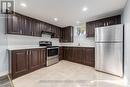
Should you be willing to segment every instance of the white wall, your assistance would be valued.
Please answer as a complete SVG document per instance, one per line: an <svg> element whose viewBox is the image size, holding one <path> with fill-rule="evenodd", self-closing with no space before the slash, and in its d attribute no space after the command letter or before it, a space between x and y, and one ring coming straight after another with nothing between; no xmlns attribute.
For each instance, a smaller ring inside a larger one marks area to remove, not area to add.
<svg viewBox="0 0 130 87"><path fill-rule="evenodd" d="M30 46L37 47L39 46L39 41L52 41L53 45L58 46L59 44L59 39L55 38L52 39L50 35L42 35L42 37L34 37L30 36L16 35L7 35L8 43L8 48L22 47L24 48L24 46L28 47L26 46L32 47Z"/></svg>
<svg viewBox="0 0 130 87"><path fill-rule="evenodd" d="M1 13L0 16L0 76L7 74L8 68L8 63L7 50L7 38L5 34L5 23L4 19L5 19L3 15Z"/></svg>
<svg viewBox="0 0 130 87"><path fill-rule="evenodd" d="M124 53L125 57L125 64L124 62L125 70L125 79L128 80L128 84L130 85L130 0L128 0L127 4L124 10L122 17L122 23L123 21L125 28L124 29L125 33L124 31L125 35L125 45L124 43L125 47L125 55Z"/></svg>

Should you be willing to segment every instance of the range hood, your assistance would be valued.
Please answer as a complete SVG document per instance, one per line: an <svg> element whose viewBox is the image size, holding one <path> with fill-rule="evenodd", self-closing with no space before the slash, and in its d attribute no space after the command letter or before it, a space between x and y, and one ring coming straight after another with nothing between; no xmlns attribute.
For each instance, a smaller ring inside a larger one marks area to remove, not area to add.
<svg viewBox="0 0 130 87"><path fill-rule="evenodd" d="M55 33L44 31L42 31L41 34L52 35Z"/></svg>

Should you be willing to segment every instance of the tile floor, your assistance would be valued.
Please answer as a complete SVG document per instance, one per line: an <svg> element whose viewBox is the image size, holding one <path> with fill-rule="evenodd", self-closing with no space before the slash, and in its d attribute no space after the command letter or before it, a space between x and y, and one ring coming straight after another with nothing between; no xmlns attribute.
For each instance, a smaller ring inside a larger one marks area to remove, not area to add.
<svg viewBox="0 0 130 87"><path fill-rule="evenodd" d="M95 71L94 68L87 66L75 63L74 63L67 61L63 60L58 63L49 67L43 68L34 72L31 73L18 78L14 80L13 81L14 86L17 87L125 87L123 83L123 82L122 78L121 78L107 74Z"/></svg>

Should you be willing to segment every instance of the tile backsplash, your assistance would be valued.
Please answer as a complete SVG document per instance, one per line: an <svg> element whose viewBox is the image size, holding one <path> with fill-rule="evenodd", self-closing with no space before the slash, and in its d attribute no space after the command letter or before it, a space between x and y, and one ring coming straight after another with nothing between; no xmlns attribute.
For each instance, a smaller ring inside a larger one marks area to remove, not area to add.
<svg viewBox="0 0 130 87"><path fill-rule="evenodd" d="M59 39L55 38L52 39L50 35L42 35L42 37L34 37L30 36L16 35L7 35L8 40L8 44L9 48L11 46L17 46L26 45L39 46L39 41L52 41L53 45L54 45L58 46L59 44Z"/></svg>

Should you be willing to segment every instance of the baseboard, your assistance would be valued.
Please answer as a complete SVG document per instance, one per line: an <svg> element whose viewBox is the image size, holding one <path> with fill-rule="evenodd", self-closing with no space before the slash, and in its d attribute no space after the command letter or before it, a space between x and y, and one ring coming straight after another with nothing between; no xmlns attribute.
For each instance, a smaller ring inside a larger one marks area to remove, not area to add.
<svg viewBox="0 0 130 87"><path fill-rule="evenodd" d="M0 75L0 77L8 75L8 72L1 72Z"/></svg>

